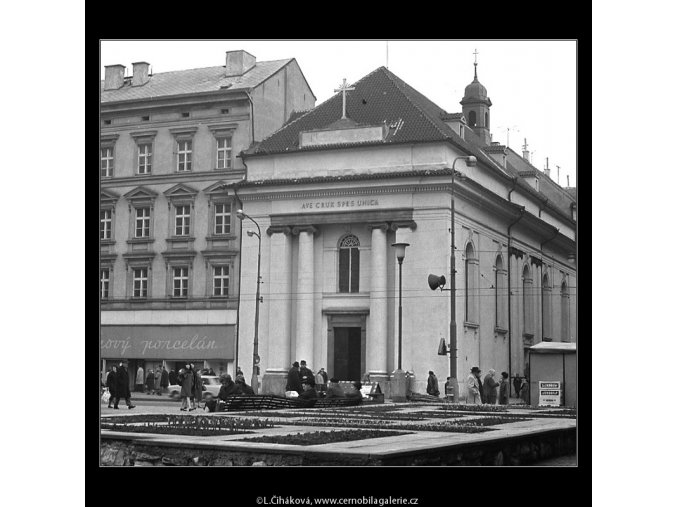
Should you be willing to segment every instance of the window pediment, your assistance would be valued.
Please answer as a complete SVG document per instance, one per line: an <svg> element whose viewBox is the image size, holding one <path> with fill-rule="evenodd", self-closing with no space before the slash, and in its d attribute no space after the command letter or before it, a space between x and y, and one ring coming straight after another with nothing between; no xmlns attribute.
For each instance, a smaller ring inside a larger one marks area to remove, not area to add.
<svg viewBox="0 0 677 507"><path fill-rule="evenodd" d="M119 134L114 134L110 133L112 134L101 134L100 137L100 145L102 148L105 147L110 147L114 145L119 137Z"/></svg>
<svg viewBox="0 0 677 507"><path fill-rule="evenodd" d="M228 183L222 180L221 180L204 189L203 192L208 195L212 198L221 197L226 197L229 195L227 187Z"/></svg>
<svg viewBox="0 0 677 507"><path fill-rule="evenodd" d="M169 130L172 136L173 136L177 139L186 139L192 138L199 128L195 126L193 127L182 127L170 128Z"/></svg>
<svg viewBox="0 0 677 507"><path fill-rule="evenodd" d="M143 131L139 131L131 132L130 135L136 143L141 143L145 141L149 142L153 140L157 134L157 130L145 130Z"/></svg>
<svg viewBox="0 0 677 507"><path fill-rule="evenodd" d="M182 183L180 183L163 192L167 199L173 202L183 200L192 202L199 191L189 186Z"/></svg>
<svg viewBox="0 0 677 507"><path fill-rule="evenodd" d="M120 196L120 195L116 193L109 190L102 190L100 194L100 206L103 208L114 208Z"/></svg>
<svg viewBox="0 0 677 507"><path fill-rule="evenodd" d="M142 203L152 203L155 199L157 197L157 193L145 187L141 186L132 190L126 194L124 196L126 200L133 204Z"/></svg>

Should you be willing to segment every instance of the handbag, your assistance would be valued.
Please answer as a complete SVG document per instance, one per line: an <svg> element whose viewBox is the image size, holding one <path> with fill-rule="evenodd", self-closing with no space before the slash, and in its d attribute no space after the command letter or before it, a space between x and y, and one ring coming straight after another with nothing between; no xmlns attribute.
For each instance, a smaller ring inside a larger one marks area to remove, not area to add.
<svg viewBox="0 0 677 507"><path fill-rule="evenodd" d="M110 399L110 395L111 397L108 387L104 388L104 391L101 398L104 403L108 403Z"/></svg>

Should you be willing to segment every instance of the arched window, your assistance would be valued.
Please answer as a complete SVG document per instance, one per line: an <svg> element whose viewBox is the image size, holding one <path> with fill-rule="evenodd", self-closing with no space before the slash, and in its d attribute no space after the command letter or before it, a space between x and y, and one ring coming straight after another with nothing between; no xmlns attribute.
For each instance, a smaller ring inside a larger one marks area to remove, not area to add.
<svg viewBox="0 0 677 507"><path fill-rule="evenodd" d="M339 242L339 292L348 293L355 293L359 292L359 262L360 258L359 247L360 243L358 238L353 235L347 235Z"/></svg>
<svg viewBox="0 0 677 507"><path fill-rule="evenodd" d="M505 321L505 303L507 294L506 287L506 272L503 266L503 260L500 254L496 257L495 268L494 293L495 309L495 327L499 329L506 329L507 327Z"/></svg>
<svg viewBox="0 0 677 507"><path fill-rule="evenodd" d="M547 272L543 275L542 286L542 304L543 340L552 340L552 307L551 296L552 290Z"/></svg>
<svg viewBox="0 0 677 507"><path fill-rule="evenodd" d="M475 111L471 111L470 110L468 119L469 121L469 126L471 127L475 127L476 125L476 113Z"/></svg>
<svg viewBox="0 0 677 507"><path fill-rule="evenodd" d="M569 293L567 284L565 279L563 281L561 287L561 341L566 342L570 341L569 324Z"/></svg>
<svg viewBox="0 0 677 507"><path fill-rule="evenodd" d="M477 299L478 293L477 282L479 262L476 257L474 249L471 243L466 246L465 255L465 322L478 323L477 312Z"/></svg>
<svg viewBox="0 0 677 507"><path fill-rule="evenodd" d="M489 116L488 112L485 112L484 122L484 126L487 128L489 128Z"/></svg>
<svg viewBox="0 0 677 507"><path fill-rule="evenodd" d="M524 325L523 332L524 334L533 336L533 282L528 264L524 266L523 273L523 317Z"/></svg>

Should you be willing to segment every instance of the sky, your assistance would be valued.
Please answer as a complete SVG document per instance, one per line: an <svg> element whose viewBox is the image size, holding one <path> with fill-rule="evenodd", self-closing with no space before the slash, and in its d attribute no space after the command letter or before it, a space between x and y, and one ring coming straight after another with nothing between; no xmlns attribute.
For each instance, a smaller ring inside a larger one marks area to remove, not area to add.
<svg viewBox="0 0 677 507"><path fill-rule="evenodd" d="M552 178L557 182L557 166L560 166L559 184L566 187L568 174L570 186L576 186L576 41L540 41L440 40L410 41L360 40L206 40L192 41L170 40L103 40L100 47L101 80L104 76L104 65L119 64L126 65L131 75L131 62L145 61L151 64L152 73L224 65L226 51L244 49L261 61L295 57L317 99L316 106L331 97L344 77L350 83L357 81L380 66L384 66L448 112L460 112L464 89L473 79L474 52L477 51L478 79L486 87L491 101L491 130L494 140L508 145L520 154L526 137L533 165L542 170L548 157Z"/></svg>

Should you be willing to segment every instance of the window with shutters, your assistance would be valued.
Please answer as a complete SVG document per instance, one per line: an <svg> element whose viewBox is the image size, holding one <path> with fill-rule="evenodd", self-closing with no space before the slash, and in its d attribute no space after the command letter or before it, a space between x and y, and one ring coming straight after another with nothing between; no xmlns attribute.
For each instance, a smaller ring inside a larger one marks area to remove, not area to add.
<svg viewBox="0 0 677 507"><path fill-rule="evenodd" d="M355 293L359 292L359 270L360 256L359 247L360 243L358 238L353 235L347 235L339 242L339 292L344 293Z"/></svg>

